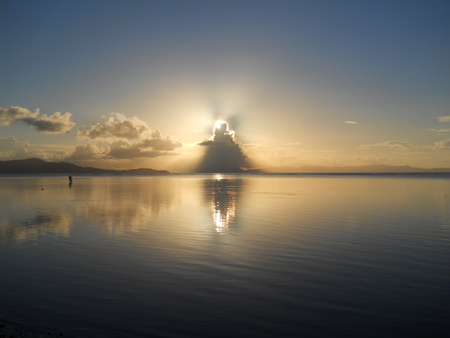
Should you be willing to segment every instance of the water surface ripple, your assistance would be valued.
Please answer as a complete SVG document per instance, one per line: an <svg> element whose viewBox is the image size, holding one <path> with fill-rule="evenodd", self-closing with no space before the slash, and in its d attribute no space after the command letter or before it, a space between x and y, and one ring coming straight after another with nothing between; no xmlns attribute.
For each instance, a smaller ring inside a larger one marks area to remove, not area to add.
<svg viewBox="0 0 450 338"><path fill-rule="evenodd" d="M63 332L66 337L319 337L329 336L356 337L446 336L450 330L450 180L448 176L280 175L137 175L133 176L75 176L72 186L63 176L15 177L0 177L0 319L43 331Z"/></svg>

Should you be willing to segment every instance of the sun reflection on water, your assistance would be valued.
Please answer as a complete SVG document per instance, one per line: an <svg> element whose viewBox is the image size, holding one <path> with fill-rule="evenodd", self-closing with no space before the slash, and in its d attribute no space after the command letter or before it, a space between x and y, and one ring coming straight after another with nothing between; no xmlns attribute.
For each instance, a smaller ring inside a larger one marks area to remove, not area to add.
<svg viewBox="0 0 450 338"><path fill-rule="evenodd" d="M232 229L235 223L237 198L242 184L241 180L231 179L225 178L221 175L215 175L213 180L206 181L206 190L208 193L208 198L216 232L223 234L228 234L229 230Z"/></svg>

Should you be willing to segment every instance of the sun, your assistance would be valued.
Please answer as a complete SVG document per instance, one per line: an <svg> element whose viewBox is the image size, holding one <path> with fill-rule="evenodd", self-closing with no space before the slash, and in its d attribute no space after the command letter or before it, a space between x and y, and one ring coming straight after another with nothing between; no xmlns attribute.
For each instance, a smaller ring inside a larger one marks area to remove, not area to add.
<svg viewBox="0 0 450 338"><path fill-rule="evenodd" d="M229 130L229 126L227 122L222 120L220 120L216 121L213 131L214 129L214 136L227 135L228 135L233 138L234 138L235 133L233 130Z"/></svg>
<svg viewBox="0 0 450 338"><path fill-rule="evenodd" d="M226 125L226 129L228 129L228 123L222 120L218 120L217 122L216 120L215 127L213 128L217 129L221 129L224 124Z"/></svg>

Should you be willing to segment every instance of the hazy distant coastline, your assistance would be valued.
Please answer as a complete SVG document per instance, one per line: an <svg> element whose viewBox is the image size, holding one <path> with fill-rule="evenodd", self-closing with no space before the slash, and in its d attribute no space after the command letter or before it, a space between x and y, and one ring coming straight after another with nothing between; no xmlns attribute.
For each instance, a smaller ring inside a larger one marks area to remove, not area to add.
<svg viewBox="0 0 450 338"><path fill-rule="evenodd" d="M55 173L80 174L91 174L95 173L102 174L112 174L116 173L131 174L139 173L146 174L161 174L170 173L166 170L159 170L148 168L143 168L127 170L121 170L103 169L91 167L83 167L73 164L65 162L53 163L55 162L49 162L36 158L29 158L31 159L0 161L0 173L9 174L13 173L24 174L51 174Z"/></svg>
<svg viewBox="0 0 450 338"><path fill-rule="evenodd" d="M90 167L82 167L71 163L63 162L49 162L36 158L19 160L0 161L0 174L65 174L129 174L165 174L170 172L166 170L160 170L148 168L142 168L126 170L121 170L105 169ZM319 166L285 167L270 167L262 169L250 169L232 168L222 172L225 173L450 173L450 168L422 168L407 166L369 165L365 166L349 166L343 167L331 166L333 167Z"/></svg>
<svg viewBox="0 0 450 338"><path fill-rule="evenodd" d="M347 166L343 167L333 166L329 167L323 166L313 166L291 167L274 167L266 168L266 172L291 173L446 173L450 172L450 168L424 168L412 167L408 165L404 166L373 165L368 165L364 166Z"/></svg>

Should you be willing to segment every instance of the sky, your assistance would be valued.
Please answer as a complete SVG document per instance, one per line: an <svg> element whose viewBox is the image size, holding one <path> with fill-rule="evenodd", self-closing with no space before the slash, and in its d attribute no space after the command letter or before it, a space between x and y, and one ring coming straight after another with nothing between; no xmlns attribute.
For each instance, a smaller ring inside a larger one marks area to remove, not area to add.
<svg viewBox="0 0 450 338"><path fill-rule="evenodd" d="M358 166L379 164L428 168L450 167L450 1L426 0L355 0L329 1L325 0L161 1L116 0L62 1L4 1L0 2L0 79L0 161L33 157L102 168L127 169L145 167L180 172L193 171L210 156L209 163L221 155L210 155L215 150L233 146L236 150L226 153L245 157L246 165L270 171L294 171L303 166ZM224 126L215 124L219 120L226 122Z"/></svg>

